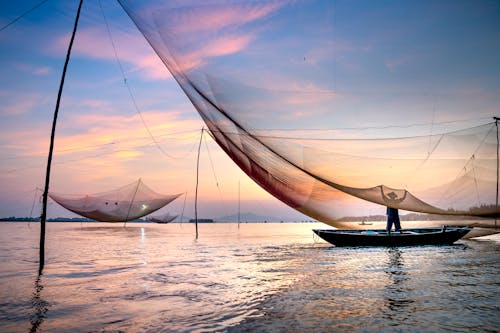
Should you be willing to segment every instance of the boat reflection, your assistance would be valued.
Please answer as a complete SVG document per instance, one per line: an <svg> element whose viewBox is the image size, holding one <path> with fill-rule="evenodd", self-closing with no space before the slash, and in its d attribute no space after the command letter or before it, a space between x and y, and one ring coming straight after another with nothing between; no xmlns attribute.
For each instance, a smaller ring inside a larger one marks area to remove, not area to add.
<svg viewBox="0 0 500 333"><path fill-rule="evenodd" d="M411 311L408 307L415 302L410 296L412 292L408 286L409 285L410 277L406 271L403 255L402 251L398 248L391 248L387 250L388 259L387 266L384 270L388 279L385 287L384 296L384 301L385 307L382 311L384 318L400 321L408 319L411 315Z"/></svg>
<svg viewBox="0 0 500 333"><path fill-rule="evenodd" d="M30 317L30 321L31 325L30 333L33 333L38 331L46 318L49 306L49 303L43 299L41 293L44 287L41 283L41 276L38 276L35 281L35 288L31 298L31 306L33 311Z"/></svg>

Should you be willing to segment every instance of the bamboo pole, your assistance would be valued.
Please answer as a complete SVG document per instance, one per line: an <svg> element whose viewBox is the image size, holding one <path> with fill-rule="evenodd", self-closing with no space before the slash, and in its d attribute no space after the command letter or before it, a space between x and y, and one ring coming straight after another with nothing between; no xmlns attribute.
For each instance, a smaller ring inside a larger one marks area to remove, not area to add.
<svg viewBox="0 0 500 333"><path fill-rule="evenodd" d="M197 204L198 193L199 173L199 162L201 146L203 136L204 128L202 128L201 131L200 139L198 149L197 162L196 175L196 179L195 198L195 225L196 239L198 239L198 223Z"/></svg>
<svg viewBox="0 0 500 333"><path fill-rule="evenodd" d="M77 28L83 0L80 0L76 16L72 34L68 48L61 78L57 99L53 118L50 142L47 165L46 171L45 184L43 195L42 211L40 219L40 236L39 259L39 268L38 275L42 275L44 266L45 256L45 236L46 228L47 206L48 193L49 189L51 167L54 143L56 125L65 78L66 73Z"/></svg>
<svg viewBox="0 0 500 333"><path fill-rule="evenodd" d="M500 118L496 117L494 117L496 128L497 152L496 150L497 156L497 163L496 192L496 210L498 213L499 190L499 166L500 168L499 161L499 145L500 147L499 135L498 122ZM497 218L495 218L495 227L497 227Z"/></svg>

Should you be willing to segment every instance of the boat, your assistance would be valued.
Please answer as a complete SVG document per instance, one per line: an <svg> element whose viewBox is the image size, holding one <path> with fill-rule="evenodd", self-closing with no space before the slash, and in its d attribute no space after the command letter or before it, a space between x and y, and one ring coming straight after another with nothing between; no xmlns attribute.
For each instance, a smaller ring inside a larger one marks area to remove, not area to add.
<svg viewBox="0 0 500 333"><path fill-rule="evenodd" d="M460 239L472 230L472 227L449 226L444 226L441 228L421 228L403 229L397 232L388 232L382 229L376 230L350 230L328 229L313 229L313 232L324 240L335 246L381 246L390 247L407 246L430 245L450 245Z"/></svg>

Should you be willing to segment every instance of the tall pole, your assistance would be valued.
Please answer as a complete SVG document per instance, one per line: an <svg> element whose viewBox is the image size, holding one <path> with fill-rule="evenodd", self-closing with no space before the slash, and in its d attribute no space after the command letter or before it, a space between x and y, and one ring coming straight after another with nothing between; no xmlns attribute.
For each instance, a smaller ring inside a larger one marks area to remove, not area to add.
<svg viewBox="0 0 500 333"><path fill-rule="evenodd" d="M496 128L497 149L496 154L497 152L497 172L496 177L497 175L496 190L496 210L498 213L499 191L499 175L500 177L499 170L499 153L500 155L499 148L500 144L499 137L499 133L498 122L500 118L496 117L494 117ZM495 218L495 228L497 225L497 218Z"/></svg>
<svg viewBox="0 0 500 333"><path fill-rule="evenodd" d="M199 162L201 146L203 136L204 128L202 128L201 131L200 139L198 149L197 162L196 175L196 179L195 198L195 224L196 236L196 240L198 237L198 223L197 204L198 192L199 172Z"/></svg>
<svg viewBox="0 0 500 333"><path fill-rule="evenodd" d="M42 275L44 266L45 254L45 233L46 227L47 205L50 178L51 166L53 152L55 133L56 126L59 109L66 73L75 36L77 28L83 0L80 0L76 16L73 30L67 52L60 83L53 119L52 126L49 150L45 181L45 185L43 194L42 211L40 219L41 226L40 229L39 264L39 269L38 274Z"/></svg>
<svg viewBox="0 0 500 333"><path fill-rule="evenodd" d="M238 183L238 230L240 226L240 210L241 212L240 205L240 180Z"/></svg>

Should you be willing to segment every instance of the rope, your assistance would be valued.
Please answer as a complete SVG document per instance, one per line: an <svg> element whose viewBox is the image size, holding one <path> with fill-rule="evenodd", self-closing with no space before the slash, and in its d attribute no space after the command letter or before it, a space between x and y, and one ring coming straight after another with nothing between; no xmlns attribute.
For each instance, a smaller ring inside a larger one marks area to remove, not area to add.
<svg viewBox="0 0 500 333"><path fill-rule="evenodd" d="M196 237L194 238L198 239L198 219L197 204L198 194L199 174L199 162L200 154L202 139L203 139L204 127L201 130L200 138L198 148L197 160L196 169L196 177L195 198L194 206L195 214L195 229Z"/></svg>
<svg viewBox="0 0 500 333"><path fill-rule="evenodd" d="M495 122L493 122L491 127L487 132L472 154L465 164L460 170L457 175L452 182L450 182L448 186L444 192L442 194L440 198L437 202L440 203L443 199L445 195L450 189L453 183L455 183L462 173L462 170L464 170L464 176L467 172L467 167L477 153L480 148L484 143L492 131L494 126L495 126ZM452 196L460 191L460 190L450 195Z"/></svg>
<svg viewBox="0 0 500 333"><path fill-rule="evenodd" d="M431 151L431 147L432 141L433 131L435 116L435 101L434 99L433 107L432 118L430 126L429 140L428 149L428 156L430 156L432 152L433 152L435 148Z"/></svg>
<svg viewBox="0 0 500 333"><path fill-rule="evenodd" d="M0 28L0 32L2 31L19 20L33 11L41 6L46 2L49 0L44 0L42 1L30 9L26 11L19 16L2 27Z"/></svg>
<svg viewBox="0 0 500 333"><path fill-rule="evenodd" d="M208 153L209 159L211 166L212 172L215 180L216 186L218 190L220 198L223 208L224 211L226 211L225 205L224 201L216 174L213 161L211 155L207 141L206 137L205 136L204 140L206 148Z"/></svg>
<svg viewBox="0 0 500 333"><path fill-rule="evenodd" d="M246 129L242 132L234 131L226 131L213 129L210 131L226 134L249 136L256 138L290 140L326 141L386 141L404 139L410 139L426 137L429 135L419 135L396 137L370 138L309 138L302 136L297 136L267 135L249 133ZM265 129L265 131L274 132L272 131L287 132L322 132L342 130L362 130L375 129L408 128L416 126L430 125L426 123L417 124L400 126L370 127L350 128L310 129ZM490 121L486 123L479 125L464 128L435 134L432 136L447 135L461 132L465 130L469 130L493 124L495 123ZM451 122L435 123L433 124L450 124L456 122Z"/></svg>
<svg viewBox="0 0 500 333"><path fill-rule="evenodd" d="M187 191L184 194L184 198L185 196L184 200L183 207L181 215L180 223L182 224L184 215L185 207L186 205Z"/></svg>
<svg viewBox="0 0 500 333"><path fill-rule="evenodd" d="M161 147L159 143L154 136L148 126L136 102L136 100L128 83L125 73L117 52L115 44L112 37L111 31L100 0L99 0L99 4L105 23L108 35L114 52L115 58L119 66L123 79L123 80L135 109L140 118L143 125L152 141L157 147L160 151L163 154L167 157L173 159L177 159L177 158L169 154Z"/></svg>
<svg viewBox="0 0 500 333"><path fill-rule="evenodd" d="M470 157L471 162L472 170L475 186L477 199L478 203L478 208L481 204L479 192L478 184L476 174L474 165L475 155L472 155L471 159Z"/></svg>
<svg viewBox="0 0 500 333"><path fill-rule="evenodd" d="M131 209L133 204L141 182L141 179L139 179L137 183L137 185L131 201L128 210L127 215L124 222L124 228L126 224L126 223L129 218Z"/></svg>

